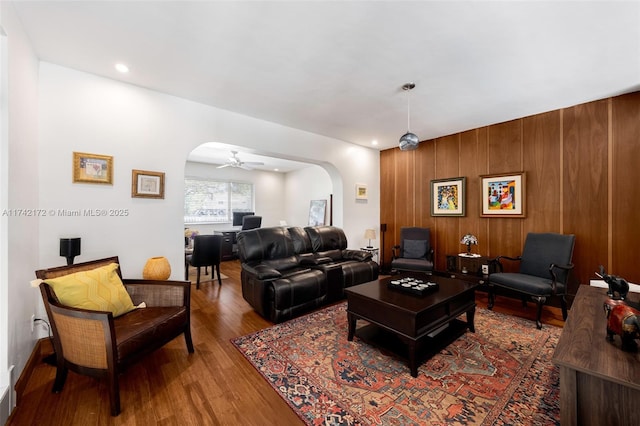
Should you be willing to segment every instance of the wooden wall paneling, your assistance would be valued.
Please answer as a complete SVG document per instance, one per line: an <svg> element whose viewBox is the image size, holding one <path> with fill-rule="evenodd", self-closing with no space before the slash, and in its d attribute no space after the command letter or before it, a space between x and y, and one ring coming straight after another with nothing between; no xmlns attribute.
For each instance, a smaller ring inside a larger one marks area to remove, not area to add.
<svg viewBox="0 0 640 426"><path fill-rule="evenodd" d="M436 247L435 232L435 221L430 212L430 181L435 177L435 167L436 157L435 140L428 140L420 143L418 150L416 150L416 162L417 166L416 175L416 198L419 202L417 209L419 213L415 226L430 228L432 233L431 242L432 247Z"/></svg>
<svg viewBox="0 0 640 426"><path fill-rule="evenodd" d="M488 169L488 173L492 174L497 173L503 173L518 172L523 170L522 157L522 119L488 126Z"/></svg>
<svg viewBox="0 0 640 426"><path fill-rule="evenodd" d="M415 195L417 202L416 204L417 218L414 226L425 227L431 227L435 224L430 214L430 181L435 177L435 141L431 140L429 141L424 141L419 144L419 148L415 151L416 159L416 176Z"/></svg>
<svg viewBox="0 0 640 426"><path fill-rule="evenodd" d="M467 215L462 218L445 218L457 223L458 234L472 228L480 240L479 252L488 256L521 254L525 233L550 231L576 234L575 265L574 277L585 285L601 263L611 272L640 283L640 270L636 266L638 258L634 249L640 235L636 217L640 206L640 167L636 164L640 154L640 93L638 92L469 131L434 141L423 142L418 151L402 152L397 148L381 153L381 222L388 224L385 258L390 259L390 247L394 244L400 226L415 225L434 227L436 238L451 224L430 216L430 203L426 199L425 186L434 178L467 176ZM479 187L479 175L510 172L524 170L527 175L527 213L524 219L480 218ZM444 255L452 246L448 237L434 242L436 252ZM441 141L459 138L459 151L449 151L450 147L442 143L437 152L435 146ZM449 173L449 167L458 161L458 173ZM554 159L557 149L562 158Z"/></svg>
<svg viewBox="0 0 640 426"><path fill-rule="evenodd" d="M435 220L435 232L432 231L434 241L438 248L435 254L436 258L435 267L439 270L446 270L446 255L459 253L461 250L459 241L461 236L459 228L459 217L446 217L438 216L434 218ZM436 139L435 144L435 179L441 179L454 178L459 176L460 138L458 134L448 136Z"/></svg>
<svg viewBox="0 0 640 426"><path fill-rule="evenodd" d="M573 258L575 266L573 276L583 284L588 284L599 264L607 262L608 254L608 100L602 100L568 108L563 111L563 174L562 181L564 198L563 203L563 234L576 234L576 244Z"/></svg>
<svg viewBox="0 0 640 426"><path fill-rule="evenodd" d="M414 226L415 222L415 151L401 151L398 149L394 150L396 160L395 175L394 199L395 213L395 235L399 237L399 229L404 226Z"/></svg>
<svg viewBox="0 0 640 426"><path fill-rule="evenodd" d="M613 136L612 181L610 186L612 193L611 217L612 227L612 256L611 265L604 264L608 273L619 275L634 283L640 283L640 270L638 266L640 255L637 249L640 236L639 214L640 208L640 91L632 94L612 98L612 124Z"/></svg>
<svg viewBox="0 0 640 426"><path fill-rule="evenodd" d="M391 248L395 241L395 230L394 226L395 220L395 192L393 189L395 185L395 151L391 150L385 150L380 152L380 220L381 224L387 224L387 230L384 236L384 248L382 245L382 237L380 234L380 266L389 265L391 261L392 252Z"/></svg>
<svg viewBox="0 0 640 426"><path fill-rule="evenodd" d="M508 122L493 125L488 127L487 145L488 153L488 170L489 174L517 172L523 170L522 157L522 120L513 120ZM492 256L504 255L511 256L517 256L521 254L524 241L522 233L524 219L514 218L499 218L489 218L489 251ZM511 271L517 266L506 264L504 269Z"/></svg>
<svg viewBox="0 0 640 426"><path fill-rule="evenodd" d="M488 238L488 219L480 218L481 206L481 190L480 175L487 174L487 127L460 133L459 176L466 176L466 216L459 218L459 229L461 236L469 231L478 238L478 246L472 249L473 251L486 256L490 256Z"/></svg>
<svg viewBox="0 0 640 426"><path fill-rule="evenodd" d="M527 174L526 179L527 210L524 225L524 235L530 232L561 232L561 163L560 110L528 117L523 119L523 164Z"/></svg>

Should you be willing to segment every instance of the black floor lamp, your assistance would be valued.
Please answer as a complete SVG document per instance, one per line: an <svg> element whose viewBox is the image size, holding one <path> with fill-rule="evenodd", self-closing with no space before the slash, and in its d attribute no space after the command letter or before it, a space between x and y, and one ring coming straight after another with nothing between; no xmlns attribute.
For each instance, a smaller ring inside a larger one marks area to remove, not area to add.
<svg viewBox="0 0 640 426"><path fill-rule="evenodd" d="M388 224L384 223L380 225L381 238L380 257L380 272L382 273L386 273L384 252L385 244L385 233L387 230L387 225Z"/></svg>

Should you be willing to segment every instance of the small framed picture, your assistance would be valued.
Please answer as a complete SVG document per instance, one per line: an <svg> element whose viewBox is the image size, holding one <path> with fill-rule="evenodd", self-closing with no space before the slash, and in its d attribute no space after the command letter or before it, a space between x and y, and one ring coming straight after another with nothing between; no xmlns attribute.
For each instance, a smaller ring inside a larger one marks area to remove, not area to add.
<svg viewBox="0 0 640 426"><path fill-rule="evenodd" d="M113 184L113 157L111 156L77 152L73 152L73 183L80 183Z"/></svg>
<svg viewBox="0 0 640 426"><path fill-rule="evenodd" d="M325 225L325 215L327 203L327 200L311 200L310 203L309 217L308 226L320 226Z"/></svg>
<svg viewBox="0 0 640 426"><path fill-rule="evenodd" d="M367 200L368 198L367 186L364 184L356 184L356 200Z"/></svg>
<svg viewBox="0 0 640 426"><path fill-rule="evenodd" d="M521 218L525 217L525 172L519 172L515 173L485 175L481 176L482 206L481 217L506 217Z"/></svg>
<svg viewBox="0 0 640 426"><path fill-rule="evenodd" d="M164 184L165 172L158 172L138 170L132 170L132 197L139 198L151 198L164 199Z"/></svg>
<svg viewBox="0 0 640 426"><path fill-rule="evenodd" d="M434 180L431 181L431 216L465 216L465 193L466 177L457 177L453 178Z"/></svg>

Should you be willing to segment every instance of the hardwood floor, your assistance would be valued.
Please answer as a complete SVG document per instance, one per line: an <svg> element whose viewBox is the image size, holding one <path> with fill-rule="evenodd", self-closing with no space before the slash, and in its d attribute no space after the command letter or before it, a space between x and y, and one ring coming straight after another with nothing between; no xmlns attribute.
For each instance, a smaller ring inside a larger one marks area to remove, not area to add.
<svg viewBox="0 0 640 426"><path fill-rule="evenodd" d="M240 282L240 266L238 261L227 261L222 264L222 273L228 276L220 286L205 276L198 291L193 284L191 304L192 332L196 353L189 355L183 338L179 337L132 367L120 376L120 386L122 413L117 417L110 416L107 388L103 382L70 372L63 390L60 394L50 393L56 368L44 363L38 364L28 382L22 398L7 424L11 426L36 425L278 425L300 425L304 424L261 376L231 344L230 339L273 325L255 313L242 297ZM534 319L535 307L531 303L525 311L519 301L502 297L497 299L493 310ZM544 307L543 323L562 326L563 322L559 308ZM478 307L486 307L486 294L479 292L477 298ZM536 330L532 321L532 334Z"/></svg>

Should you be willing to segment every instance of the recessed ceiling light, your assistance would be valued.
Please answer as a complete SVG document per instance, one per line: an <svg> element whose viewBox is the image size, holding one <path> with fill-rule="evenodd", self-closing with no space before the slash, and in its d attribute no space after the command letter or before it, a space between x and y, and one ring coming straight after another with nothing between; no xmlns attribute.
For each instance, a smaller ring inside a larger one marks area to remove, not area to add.
<svg viewBox="0 0 640 426"><path fill-rule="evenodd" d="M276 171L276 172L280 170L277 168L275 168L274 171Z"/></svg>
<svg viewBox="0 0 640 426"><path fill-rule="evenodd" d="M118 63L115 65L115 69L119 72L124 73L128 73L129 71L129 70L128 66L122 63Z"/></svg>
<svg viewBox="0 0 640 426"><path fill-rule="evenodd" d="M374 139L374 141L373 139L371 143L373 146L377 146L378 145L378 141Z"/></svg>

